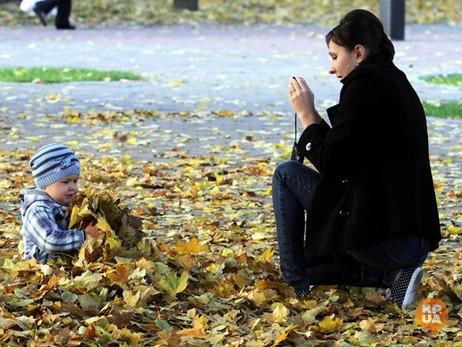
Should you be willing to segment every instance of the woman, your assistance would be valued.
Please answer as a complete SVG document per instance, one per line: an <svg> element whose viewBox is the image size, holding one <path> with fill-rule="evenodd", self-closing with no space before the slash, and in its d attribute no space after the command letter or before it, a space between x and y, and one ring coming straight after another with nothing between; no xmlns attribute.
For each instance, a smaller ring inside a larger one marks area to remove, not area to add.
<svg viewBox="0 0 462 347"><path fill-rule="evenodd" d="M365 10L352 10L325 36L332 62L329 72L336 75L343 85L340 95L339 104L327 110L332 128L320 117L314 106L314 96L303 77L293 77L289 85L289 96L292 106L304 128L297 146L298 153L309 160L318 171L313 170L294 160L283 163L277 167L273 179L273 201L275 212L281 269L286 280L295 290L297 296L302 299L308 295L310 285L333 284L389 288L388 297L404 309L414 300L416 288L422 276L421 266L430 251L436 249L441 238L438 215L429 161L427 129L424 111L417 95L404 74L393 64L394 48L377 17ZM305 209L308 217L305 224Z"/></svg>

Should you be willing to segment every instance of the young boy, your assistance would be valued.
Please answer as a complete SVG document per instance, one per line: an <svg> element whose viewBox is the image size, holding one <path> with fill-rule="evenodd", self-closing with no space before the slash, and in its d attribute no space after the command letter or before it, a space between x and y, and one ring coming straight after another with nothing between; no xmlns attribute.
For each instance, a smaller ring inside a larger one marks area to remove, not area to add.
<svg viewBox="0 0 462 347"><path fill-rule="evenodd" d="M23 224L21 231L24 245L23 259L36 258L39 263L46 263L48 259L54 258L60 253L67 253L79 249L84 242L87 234L92 237L96 237L99 232L95 226L88 226L85 231L77 229L66 230L68 222L66 215L68 207L78 191L78 181L80 173L80 162L70 148L60 144L49 144L42 147L34 154L29 163L36 187L32 189L27 189L21 192L21 213Z"/></svg>

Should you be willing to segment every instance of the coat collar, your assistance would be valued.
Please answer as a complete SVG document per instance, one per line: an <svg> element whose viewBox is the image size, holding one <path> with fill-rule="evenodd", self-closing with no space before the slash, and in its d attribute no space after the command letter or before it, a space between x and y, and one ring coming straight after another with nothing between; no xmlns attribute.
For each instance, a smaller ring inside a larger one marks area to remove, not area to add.
<svg viewBox="0 0 462 347"><path fill-rule="evenodd" d="M341 96L345 87L353 80L357 77L365 74L372 73L375 71L389 68L394 66L393 61L375 62L367 62L367 61L359 65L344 78L340 81L343 85L341 93L340 91ZM332 125L334 120L340 104L338 104L331 107L326 110L331 123Z"/></svg>
<svg viewBox="0 0 462 347"><path fill-rule="evenodd" d="M393 67L394 65L392 61L373 62L367 62L367 59L364 63L358 64L356 68L352 71L344 78L340 81L344 86L350 81L356 77L364 73L370 72L386 68Z"/></svg>

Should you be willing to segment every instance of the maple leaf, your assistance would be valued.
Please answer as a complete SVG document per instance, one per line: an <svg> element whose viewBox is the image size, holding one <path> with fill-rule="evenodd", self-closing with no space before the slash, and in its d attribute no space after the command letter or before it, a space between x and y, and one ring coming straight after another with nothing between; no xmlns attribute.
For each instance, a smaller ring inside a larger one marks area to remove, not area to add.
<svg viewBox="0 0 462 347"><path fill-rule="evenodd" d="M197 238L193 237L187 243L181 240L179 240L176 244L176 248L178 252L188 254L196 254L200 253L207 252L209 251L209 247L207 245L203 244L203 245L199 244L199 242Z"/></svg>
<svg viewBox="0 0 462 347"><path fill-rule="evenodd" d="M319 322L319 326L323 332L332 332L337 330L342 326L343 322L343 320L339 317L335 317L334 313L330 316L326 317L321 321Z"/></svg>
<svg viewBox="0 0 462 347"><path fill-rule="evenodd" d="M374 333L376 333L382 330L384 326L384 324L377 324L376 320L373 319L369 317L367 320L362 320L359 325L360 325L361 329L367 331Z"/></svg>
<svg viewBox="0 0 462 347"><path fill-rule="evenodd" d="M270 307L273 309L272 316L272 320L276 323L281 323L285 321L289 313L289 310L281 303L275 303Z"/></svg>
<svg viewBox="0 0 462 347"><path fill-rule="evenodd" d="M108 270L105 275L112 281L114 282L125 283L128 281L129 276L129 272L130 266L126 264L116 264L116 266Z"/></svg>
<svg viewBox="0 0 462 347"><path fill-rule="evenodd" d="M201 316L197 316L193 318L192 328L184 329L177 331L176 334L184 336L195 337L202 337L206 336L206 327L207 321L206 317Z"/></svg>
<svg viewBox="0 0 462 347"><path fill-rule="evenodd" d="M124 300L125 302L128 306L133 308L136 307L140 299L141 295L140 291L133 292L129 290L124 290L123 295Z"/></svg>
<svg viewBox="0 0 462 347"><path fill-rule="evenodd" d="M169 295L173 297L177 294L185 290L188 284L189 274L188 272L183 272L179 278L174 272L169 272L159 283L162 289Z"/></svg>
<svg viewBox="0 0 462 347"><path fill-rule="evenodd" d="M76 277L71 281L73 282L68 282L67 286L70 288L75 288L86 291L89 291L95 288L99 287L100 283L103 278L102 274L92 272L88 270Z"/></svg>

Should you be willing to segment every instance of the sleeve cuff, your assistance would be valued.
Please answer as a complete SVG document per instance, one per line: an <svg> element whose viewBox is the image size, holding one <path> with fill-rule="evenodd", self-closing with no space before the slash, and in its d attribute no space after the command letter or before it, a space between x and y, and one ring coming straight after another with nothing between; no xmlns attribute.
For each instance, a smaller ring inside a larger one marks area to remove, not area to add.
<svg viewBox="0 0 462 347"><path fill-rule="evenodd" d="M323 120L318 124L312 124L305 129L300 137L298 144L298 148L300 152L303 156L308 157L308 153L312 150L312 148L319 144L323 142L325 137L327 133L330 128L328 124Z"/></svg>

